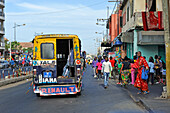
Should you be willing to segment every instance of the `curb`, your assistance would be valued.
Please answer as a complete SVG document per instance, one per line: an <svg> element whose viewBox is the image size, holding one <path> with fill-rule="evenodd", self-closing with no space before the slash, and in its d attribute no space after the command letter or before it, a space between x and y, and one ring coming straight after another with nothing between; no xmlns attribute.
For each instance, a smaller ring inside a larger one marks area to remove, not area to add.
<svg viewBox="0 0 170 113"><path fill-rule="evenodd" d="M25 75L27 76L16 77L11 79L0 81L0 87L6 85L14 83L28 79L33 77L33 75Z"/></svg>
<svg viewBox="0 0 170 113"><path fill-rule="evenodd" d="M150 113L155 113L149 108L151 107L147 107L149 106L143 101L142 100L141 98L139 101L142 106Z"/></svg>
<svg viewBox="0 0 170 113"><path fill-rule="evenodd" d="M133 94L127 89L125 89L128 93L130 97L136 104L140 104L141 105L150 113L154 113L151 109L141 98L133 96Z"/></svg>
<svg viewBox="0 0 170 113"><path fill-rule="evenodd" d="M150 113L154 113L151 109L141 98L133 96L133 95L127 88L123 88L123 90L125 90L133 101L137 104L138 104L142 105L145 109L146 110ZM116 83L115 80L114 83Z"/></svg>

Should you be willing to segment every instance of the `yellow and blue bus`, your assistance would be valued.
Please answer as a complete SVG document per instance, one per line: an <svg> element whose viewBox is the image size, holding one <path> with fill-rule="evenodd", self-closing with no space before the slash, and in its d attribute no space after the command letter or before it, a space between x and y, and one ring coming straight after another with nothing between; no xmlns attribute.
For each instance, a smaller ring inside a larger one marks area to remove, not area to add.
<svg viewBox="0 0 170 113"><path fill-rule="evenodd" d="M50 34L46 35L42 35L36 36L33 40L34 45L33 56L33 81L34 85L33 89L37 96L61 95L73 94L77 94L81 92L81 88L82 84L81 80L82 76L81 63L80 57L81 49L81 42L77 35L61 34Z"/></svg>

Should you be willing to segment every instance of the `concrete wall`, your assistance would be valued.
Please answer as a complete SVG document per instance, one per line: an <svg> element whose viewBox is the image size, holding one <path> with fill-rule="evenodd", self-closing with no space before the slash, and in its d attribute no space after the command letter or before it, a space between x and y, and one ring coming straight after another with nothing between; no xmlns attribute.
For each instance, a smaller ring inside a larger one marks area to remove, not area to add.
<svg viewBox="0 0 170 113"><path fill-rule="evenodd" d="M125 32L131 28L135 28L137 26L141 26L142 27L143 26L142 15L141 11L137 10L137 8L141 9L140 8L138 4L137 7L136 8L136 4L142 0L136 0L138 1L133 3L135 4L132 4L132 0L128 0L127 4L125 5L122 11L122 17L123 15L126 11L126 24L123 26L122 31ZM127 16L128 18L127 13L127 9L129 6L129 21L127 21ZM132 7L132 6L134 6L133 10ZM131 11L134 10L133 12Z"/></svg>

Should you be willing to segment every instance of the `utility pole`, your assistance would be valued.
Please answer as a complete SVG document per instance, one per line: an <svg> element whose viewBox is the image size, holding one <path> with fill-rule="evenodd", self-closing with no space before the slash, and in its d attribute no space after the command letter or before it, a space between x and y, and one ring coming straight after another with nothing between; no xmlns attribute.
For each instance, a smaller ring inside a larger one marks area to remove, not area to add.
<svg viewBox="0 0 170 113"><path fill-rule="evenodd" d="M107 24L109 20L109 7L107 5L107 16L106 20L107 18L106 25L106 41L110 40L109 39L109 34L107 26Z"/></svg>
<svg viewBox="0 0 170 113"><path fill-rule="evenodd" d="M17 26L15 22L14 24L14 28L13 26L14 30L14 41L16 41L16 26Z"/></svg>
<svg viewBox="0 0 170 113"><path fill-rule="evenodd" d="M169 6L170 0L162 0L163 13L164 15L163 14L164 18L164 33L165 33L164 35L165 39L166 55L166 77L167 93L167 97L170 98L170 4Z"/></svg>

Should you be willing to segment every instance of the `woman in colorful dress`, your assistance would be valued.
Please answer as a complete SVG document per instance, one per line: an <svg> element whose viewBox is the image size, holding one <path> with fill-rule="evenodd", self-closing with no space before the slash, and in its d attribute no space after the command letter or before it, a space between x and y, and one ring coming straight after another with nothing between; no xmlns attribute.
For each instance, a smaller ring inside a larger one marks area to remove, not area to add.
<svg viewBox="0 0 170 113"><path fill-rule="evenodd" d="M135 64L134 65L138 72L136 80L134 85L137 89L138 87L139 92L136 94L142 94L140 93L147 94L149 93L148 87L147 80L144 80L140 77L142 76L142 72L143 68L146 68L147 71L149 68L147 61L144 59L145 58L141 56L141 52L139 51L137 55L138 55L138 58Z"/></svg>
<svg viewBox="0 0 170 113"><path fill-rule="evenodd" d="M129 59L126 55L124 59L124 61L123 59L121 70L120 71L122 80L122 84L120 85L123 85L125 87L128 83L130 72L130 64Z"/></svg>

